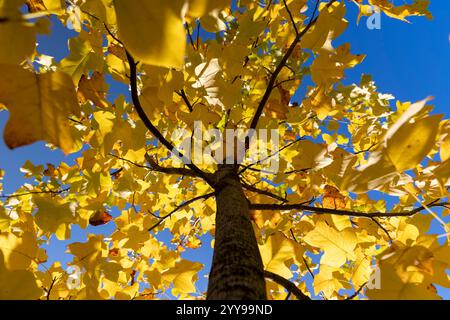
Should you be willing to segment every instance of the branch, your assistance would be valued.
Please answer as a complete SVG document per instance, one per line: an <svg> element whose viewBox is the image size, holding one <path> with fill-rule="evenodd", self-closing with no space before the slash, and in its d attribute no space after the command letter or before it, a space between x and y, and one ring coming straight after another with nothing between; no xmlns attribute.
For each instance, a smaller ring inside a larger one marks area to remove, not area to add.
<svg viewBox="0 0 450 320"><path fill-rule="evenodd" d="M175 174L193 177L198 177L202 178L203 177L197 175L197 173L196 173L190 169L186 168L170 167L165 167L161 166L152 158L148 154L144 154L147 161L150 165L151 170L163 173L171 174ZM210 174L206 173L204 174L207 176Z"/></svg>
<svg viewBox="0 0 450 320"><path fill-rule="evenodd" d="M288 60L294 51L296 46L300 43L303 37L317 21L319 17L314 17L317 11L320 0L317 0L311 19L307 26L300 32L297 31L296 37L286 52L277 66L275 70L272 74L270 78L265 92L258 106L250 125L250 129L256 129L259 119L267 103L274 88L275 83L281 71L285 66ZM249 146L250 137L246 138L246 151ZM332 0L327 4L327 8L331 6L336 0Z"/></svg>
<svg viewBox="0 0 450 320"><path fill-rule="evenodd" d="M146 160L149 162L150 166L144 165L137 163L125 158L118 156L114 154L110 154L110 156L126 162L140 168L143 168L152 171L168 174L180 175L184 176L195 177L201 177L196 174L195 172L190 169L186 168L170 167L165 167L161 166L153 159L147 154L145 156Z"/></svg>
<svg viewBox="0 0 450 320"><path fill-rule="evenodd" d="M184 90L185 89L181 89L181 91L180 92L176 92L176 94L180 96L183 100L187 106L190 112L193 112L193 106L190 102Z"/></svg>
<svg viewBox="0 0 450 320"><path fill-rule="evenodd" d="M299 32L294 20L293 16L286 2L286 0L283 0L284 5L286 10L288 14L294 29L297 36L299 35Z"/></svg>
<svg viewBox="0 0 450 320"><path fill-rule="evenodd" d="M195 172L197 176L203 178L209 185L213 186L213 181L207 175L180 152L169 142L153 124L147 116L140 102L138 91L137 82L137 64L134 59L128 51L120 40L114 34L109 28L105 22L102 22L106 30L111 37L120 44L124 47L129 65L130 69L130 77L131 97L135 108L139 116L147 128L158 141L163 145L171 152L177 155L191 170ZM97 17L88 12L82 11L92 17L98 21L102 21Z"/></svg>
<svg viewBox="0 0 450 320"><path fill-rule="evenodd" d="M417 208L410 211L398 212L389 212L385 213L381 212L368 212L368 213L334 209L308 206L301 204L250 204L249 207L252 210L297 210L306 211L318 214L327 214L344 216L361 217L369 218L382 217L409 217L414 215L426 209L425 206L421 206ZM432 202L426 206L427 208L436 207L443 207L450 204L446 202L438 203L439 199Z"/></svg>
<svg viewBox="0 0 450 320"><path fill-rule="evenodd" d="M388 237L391 243L392 241L393 243L393 240L388 231L378 220L375 219L377 218L371 217L371 219L374 223L378 225L380 229L382 229Z"/></svg>
<svg viewBox="0 0 450 320"><path fill-rule="evenodd" d="M349 296L344 300L351 300L358 296L361 292L363 288L367 285L367 282L365 282L365 283L361 285L361 286L355 293L350 296Z"/></svg>
<svg viewBox="0 0 450 320"><path fill-rule="evenodd" d="M312 278L313 280L315 277L315 276L310 267L305 257L303 256L302 258L305 265L308 271ZM299 243L300 244L295 235L292 229L290 229L290 232L295 242Z"/></svg>
<svg viewBox="0 0 450 320"><path fill-rule="evenodd" d="M244 188L252 192L253 192L270 197L279 201L283 202L284 203L288 201L284 198L275 194L271 193L270 191L264 190L259 189L241 180L241 183L243 187Z"/></svg>
<svg viewBox="0 0 450 320"><path fill-rule="evenodd" d="M46 293L46 300L50 300L50 295L53 288L57 280L59 280L59 277L54 277L52 280L51 284L50 285L49 289L44 289L44 290Z"/></svg>
<svg viewBox="0 0 450 320"><path fill-rule="evenodd" d="M176 149L174 145L165 138L162 134L153 124L147 116L140 102L138 91L137 80L137 64L134 59L129 52L125 49L127 58L129 63L130 71L130 77L131 95L134 106L139 116L147 128L157 140L171 152L175 154L198 176L204 179L210 186L214 185L213 181L199 168L194 164L189 159Z"/></svg>
<svg viewBox="0 0 450 320"><path fill-rule="evenodd" d="M191 33L189 27L188 23L185 23L184 25L191 45L194 50L197 50L196 46L195 46L193 38Z"/></svg>
<svg viewBox="0 0 450 320"><path fill-rule="evenodd" d="M148 229L149 232L153 230L160 225L168 218L170 217L176 212L182 208L189 205L194 202L200 200L205 200L209 198L215 194L215 192L211 192L191 199L179 205L166 215L162 217L158 217L160 220L155 224Z"/></svg>
<svg viewBox="0 0 450 320"><path fill-rule="evenodd" d="M5 195L0 195L0 198L7 199L24 196L38 194L48 194L55 195L60 194L66 192L70 190L70 188L66 188L64 189L53 191L54 190L42 191L32 191L24 193L15 194Z"/></svg>
<svg viewBox="0 0 450 320"><path fill-rule="evenodd" d="M270 279L284 287L287 291L291 293L299 300L311 300L311 298L304 294L295 284L288 280L276 274L269 271L264 271L264 277Z"/></svg>
<svg viewBox="0 0 450 320"><path fill-rule="evenodd" d="M303 138L301 137L285 145L275 152L266 157L248 165L243 167L238 173L239 175L256 165L257 165L265 161L278 154L285 149L293 145L298 142L303 140Z"/></svg>

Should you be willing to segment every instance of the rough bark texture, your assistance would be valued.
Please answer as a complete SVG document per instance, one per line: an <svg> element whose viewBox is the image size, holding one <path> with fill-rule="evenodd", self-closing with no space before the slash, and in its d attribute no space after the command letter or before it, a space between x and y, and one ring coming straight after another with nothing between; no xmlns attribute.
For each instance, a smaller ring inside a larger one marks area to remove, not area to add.
<svg viewBox="0 0 450 320"><path fill-rule="evenodd" d="M211 271L209 277L207 299L214 300L222 299L233 300L253 300L266 299L266 295L263 265L253 229L249 216L248 203L239 180L234 166L223 166L217 173L216 201L217 205L216 219L215 245Z"/></svg>

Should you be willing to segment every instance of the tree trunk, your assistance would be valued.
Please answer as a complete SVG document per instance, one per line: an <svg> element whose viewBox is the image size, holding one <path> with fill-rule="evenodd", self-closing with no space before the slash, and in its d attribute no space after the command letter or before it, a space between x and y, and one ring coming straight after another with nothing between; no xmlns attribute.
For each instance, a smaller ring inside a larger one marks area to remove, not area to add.
<svg viewBox="0 0 450 320"><path fill-rule="evenodd" d="M231 300L255 300L266 299L266 295L263 265L249 214L248 202L240 184L235 166L226 165L221 167L217 173L216 201L217 205L216 216L216 226L214 252L212 266L209 276L207 299L214 300L226 299Z"/></svg>

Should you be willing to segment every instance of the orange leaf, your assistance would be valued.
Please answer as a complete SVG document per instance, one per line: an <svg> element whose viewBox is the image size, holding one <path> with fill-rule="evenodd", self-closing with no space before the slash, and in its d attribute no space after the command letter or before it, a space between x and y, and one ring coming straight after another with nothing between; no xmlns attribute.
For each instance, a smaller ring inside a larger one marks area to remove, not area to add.
<svg viewBox="0 0 450 320"><path fill-rule="evenodd" d="M112 220L113 217L108 213L105 211L97 211L94 215L90 217L89 222L90 225L95 226L103 225L107 223Z"/></svg>
<svg viewBox="0 0 450 320"><path fill-rule="evenodd" d="M346 206L346 201L345 196L344 196L340 193L338 189L329 185L326 185L324 191L325 192L323 196L323 207L325 208L338 209L344 209Z"/></svg>

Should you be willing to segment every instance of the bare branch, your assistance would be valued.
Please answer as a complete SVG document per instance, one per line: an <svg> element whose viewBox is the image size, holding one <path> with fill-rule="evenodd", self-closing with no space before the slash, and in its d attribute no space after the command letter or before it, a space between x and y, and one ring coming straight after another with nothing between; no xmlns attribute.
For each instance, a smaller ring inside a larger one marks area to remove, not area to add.
<svg viewBox="0 0 450 320"><path fill-rule="evenodd" d="M291 293L299 300L311 300L311 298L304 294L295 284L288 280L276 274L269 271L264 271L264 277L270 279L284 287L287 291Z"/></svg>
<svg viewBox="0 0 450 320"><path fill-rule="evenodd" d="M45 290L46 292L46 300L50 300L50 298L51 292L56 282L59 278L60 277L54 277L52 280L52 281L49 288Z"/></svg>

